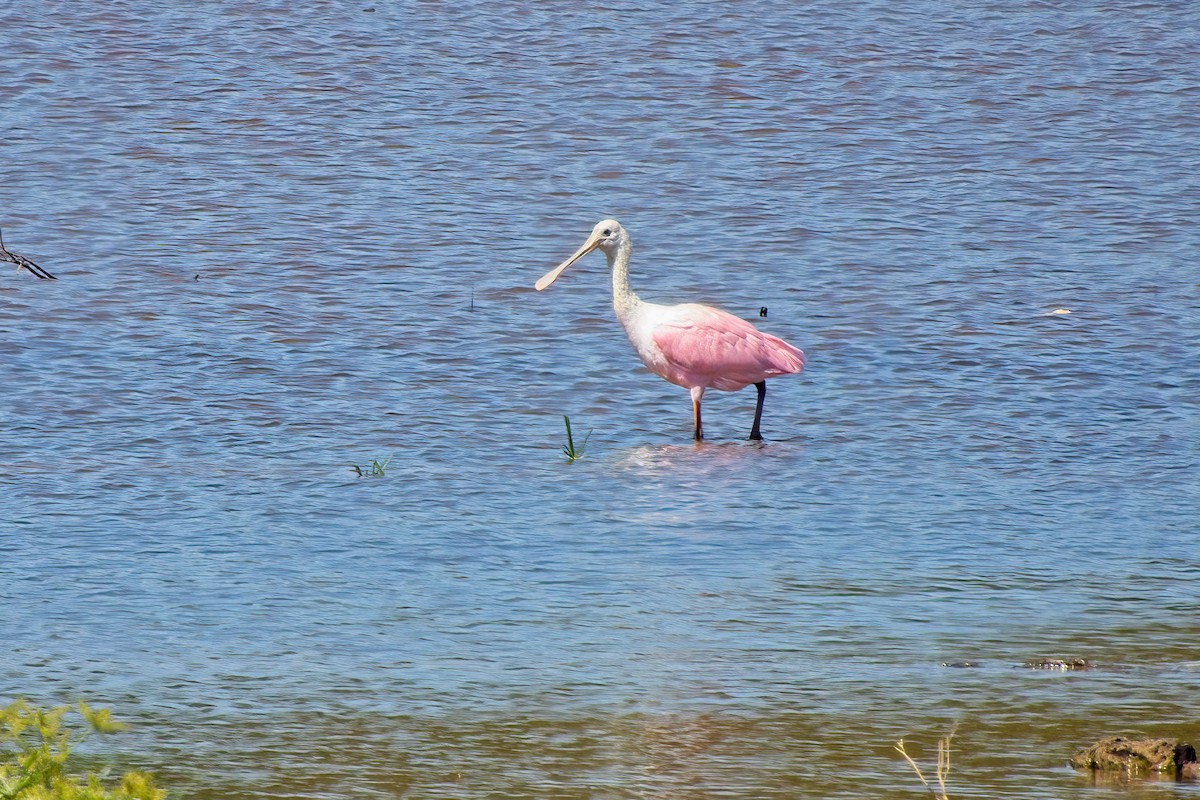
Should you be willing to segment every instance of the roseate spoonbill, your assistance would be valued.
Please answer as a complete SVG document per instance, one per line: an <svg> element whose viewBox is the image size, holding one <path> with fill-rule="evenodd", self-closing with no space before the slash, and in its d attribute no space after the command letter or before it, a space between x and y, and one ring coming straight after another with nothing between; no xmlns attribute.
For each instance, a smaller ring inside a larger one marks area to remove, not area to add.
<svg viewBox="0 0 1200 800"><path fill-rule="evenodd" d="M28 259L7 250L3 244L2 233L0 231L0 260L17 264L18 271L23 267L40 279L47 279L56 280L55 276Z"/></svg>
<svg viewBox="0 0 1200 800"><path fill-rule="evenodd" d="M617 316L635 350L647 368L668 381L690 390L693 406L695 440L702 440L701 401L706 387L733 392L753 383L758 391L756 409L750 439L761 440L760 425L768 377L801 372L805 362L803 351L778 338L761 332L745 320L714 307L698 304L660 305L643 301L630 289L628 274L631 246L629 234L616 220L606 219L597 224L586 241L575 254L537 281L535 287L539 292L552 284L565 269L593 250L600 249L605 253L612 276L613 304Z"/></svg>

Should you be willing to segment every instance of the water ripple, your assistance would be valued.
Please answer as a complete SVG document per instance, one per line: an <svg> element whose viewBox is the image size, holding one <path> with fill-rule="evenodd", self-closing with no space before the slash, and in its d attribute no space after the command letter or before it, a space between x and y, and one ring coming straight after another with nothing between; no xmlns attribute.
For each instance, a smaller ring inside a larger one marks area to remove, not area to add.
<svg viewBox="0 0 1200 800"><path fill-rule="evenodd" d="M1183 3L1104 8L793 3L627 5L109 4L89 9L20 1L6 9L5 176L0 188L5 243L61 278L0 275L0 479L1 697L98 701L138 724L128 738L98 751L148 768L189 797L856 797L916 791L888 744L904 735L917 752L958 721L955 795L1091 797L1095 787L1062 766L1071 749L1108 733L1200 736L1177 699L1197 689L1195 511L1200 499L1200 285L1196 280L1197 11ZM752 394L706 397L707 445L693 445L688 396L640 368L612 318L598 255L543 294L530 285L608 214L622 219L635 239L634 283L647 299L713 301L806 349L805 375L771 382L762 444L746 442ZM563 415L591 435L583 460L562 459ZM1096 669L1061 674L1020 668L1034 658L1086 658ZM355 477L372 459L388 462L384 478ZM1129 797L1160 797L1162 785L1133 785Z"/></svg>

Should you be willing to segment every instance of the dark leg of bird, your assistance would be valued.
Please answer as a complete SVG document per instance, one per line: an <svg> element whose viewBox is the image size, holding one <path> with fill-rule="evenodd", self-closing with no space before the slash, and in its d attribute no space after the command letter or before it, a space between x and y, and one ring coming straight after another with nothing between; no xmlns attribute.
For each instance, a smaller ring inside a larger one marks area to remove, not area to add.
<svg viewBox="0 0 1200 800"><path fill-rule="evenodd" d="M753 425L749 437L750 440L762 440L762 436L760 432L760 424L766 391L766 382L764 380L755 384L757 391L757 399L756 410Z"/></svg>

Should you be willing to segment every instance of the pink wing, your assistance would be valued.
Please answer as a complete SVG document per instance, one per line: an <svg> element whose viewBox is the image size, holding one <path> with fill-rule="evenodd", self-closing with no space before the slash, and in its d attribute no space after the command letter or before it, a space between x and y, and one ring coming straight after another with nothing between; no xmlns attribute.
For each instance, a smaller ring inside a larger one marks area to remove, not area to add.
<svg viewBox="0 0 1200 800"><path fill-rule="evenodd" d="M773 376L798 372L803 368L805 361L803 352L778 338L762 332L741 318L712 307L694 304L679 307L680 313L672 319L657 326L652 333L653 341L661 350L671 374L662 376L685 387L702 386L733 391Z"/></svg>

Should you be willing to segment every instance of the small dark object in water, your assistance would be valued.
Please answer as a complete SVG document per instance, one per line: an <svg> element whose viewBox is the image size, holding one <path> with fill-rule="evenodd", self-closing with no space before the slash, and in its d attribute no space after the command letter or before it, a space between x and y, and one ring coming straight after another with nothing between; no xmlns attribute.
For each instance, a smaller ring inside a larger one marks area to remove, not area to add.
<svg viewBox="0 0 1200 800"><path fill-rule="evenodd" d="M1189 744L1169 739L1153 739L1131 740L1117 736L1102 739L1072 756L1069 761L1075 768L1097 770L1117 770L1128 773L1152 771L1171 773L1180 779L1194 780L1197 776L1197 756L1195 748Z"/></svg>
<svg viewBox="0 0 1200 800"><path fill-rule="evenodd" d="M958 668L974 668L979 666L979 662L973 661L961 661L957 662L942 662L941 667Z"/></svg>
<svg viewBox="0 0 1200 800"><path fill-rule="evenodd" d="M1022 666L1030 669L1053 670L1064 671L1087 670L1091 669L1093 665L1086 660L1081 658L1063 659L1055 659L1045 658L1025 662Z"/></svg>
<svg viewBox="0 0 1200 800"><path fill-rule="evenodd" d="M9 251L4 247L2 236L2 232L0 232L0 261L5 261L17 264L18 271L23 267L40 279L56 280L55 276L28 259L24 257Z"/></svg>
<svg viewBox="0 0 1200 800"><path fill-rule="evenodd" d="M764 318L768 316L768 308L765 306L759 308L759 316Z"/></svg>
<svg viewBox="0 0 1200 800"><path fill-rule="evenodd" d="M194 276L194 280L197 281L200 279L200 274L198 273Z"/></svg>

